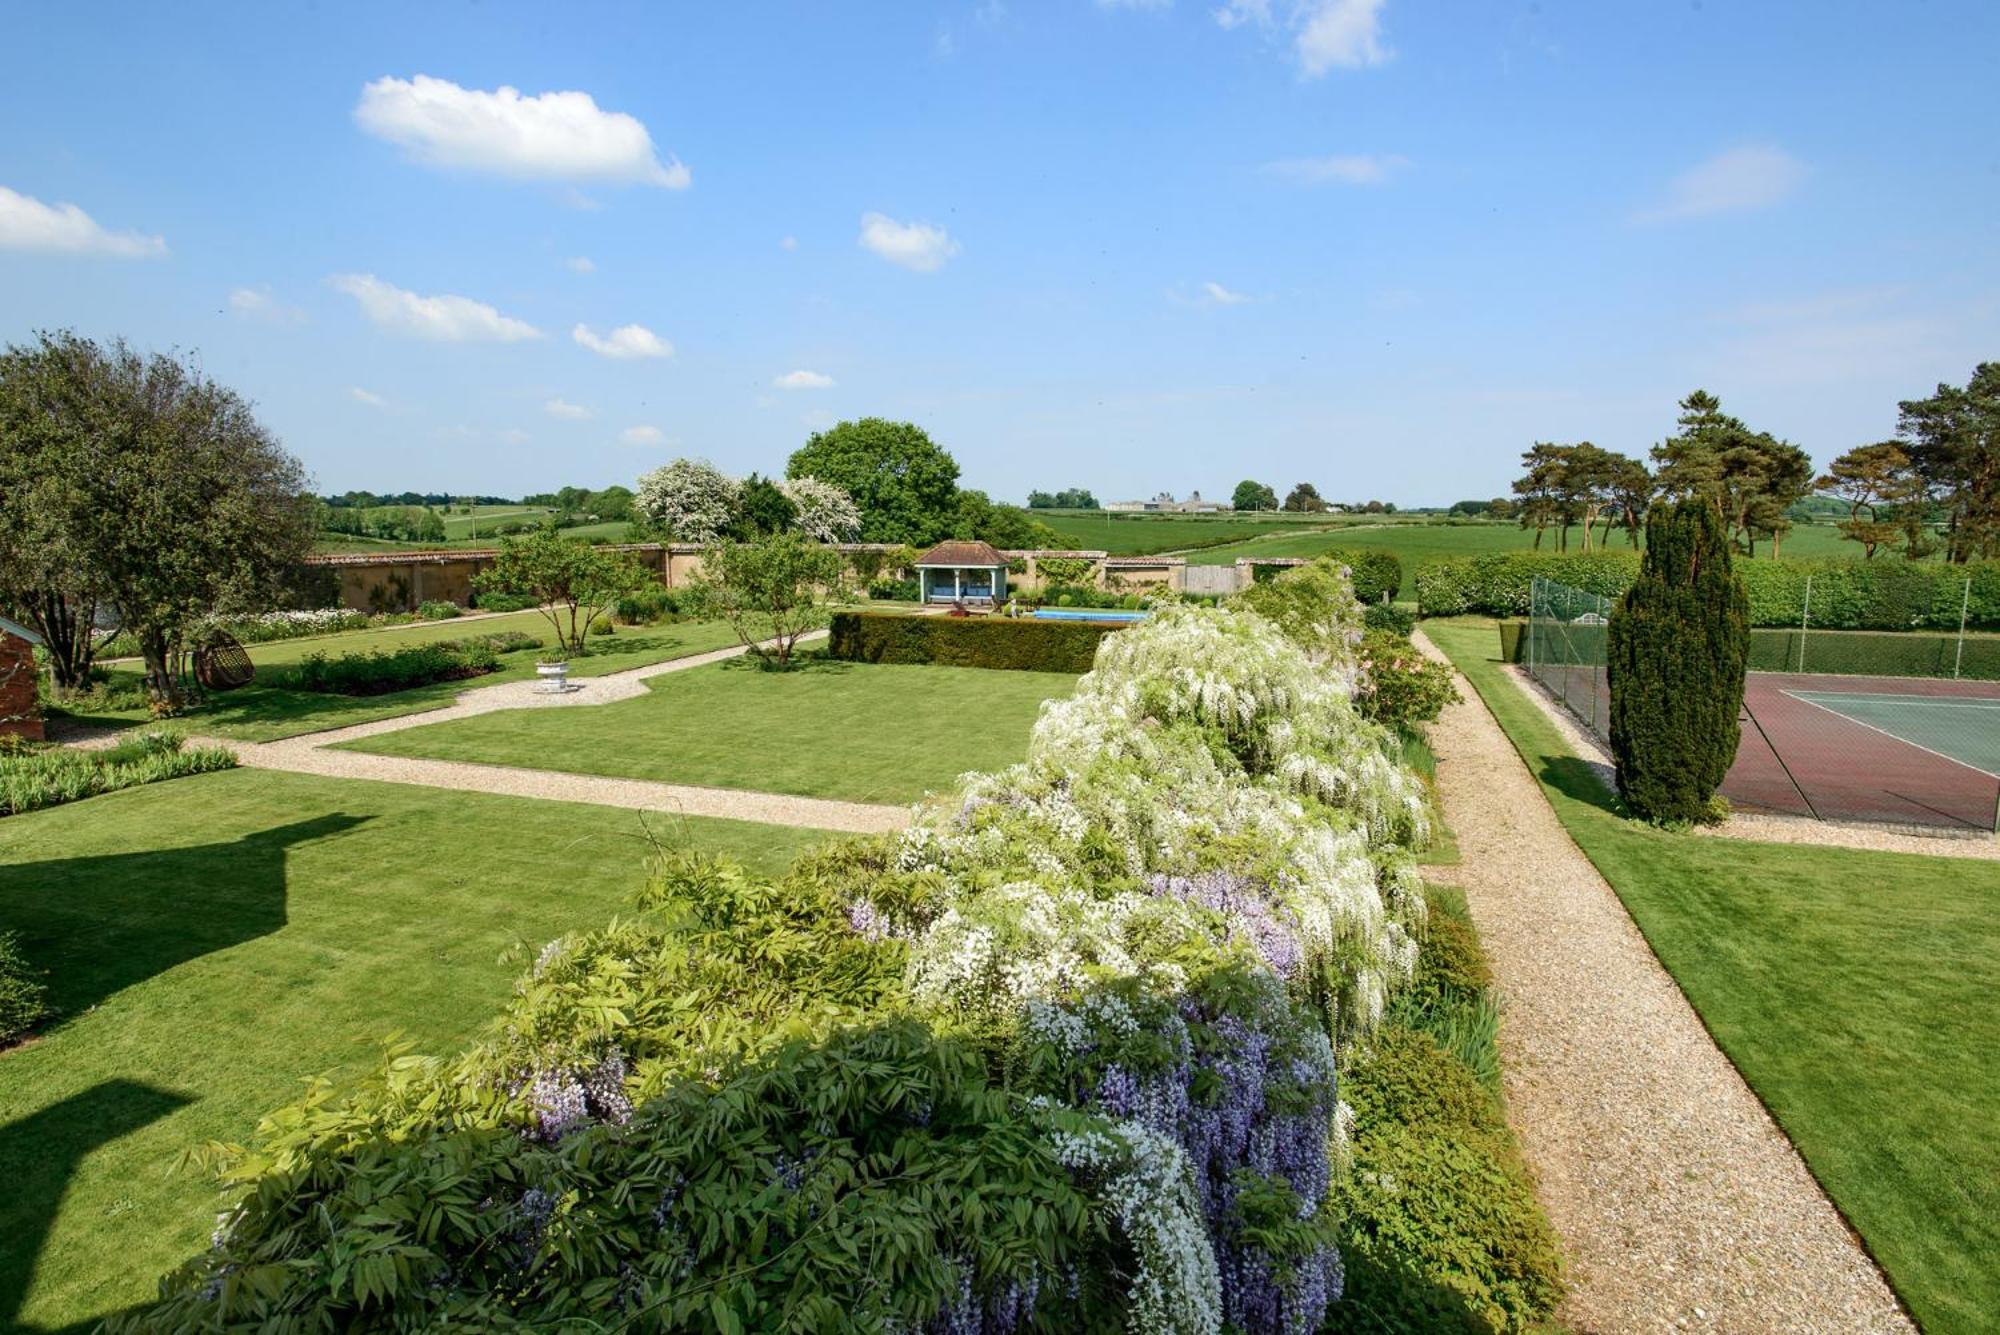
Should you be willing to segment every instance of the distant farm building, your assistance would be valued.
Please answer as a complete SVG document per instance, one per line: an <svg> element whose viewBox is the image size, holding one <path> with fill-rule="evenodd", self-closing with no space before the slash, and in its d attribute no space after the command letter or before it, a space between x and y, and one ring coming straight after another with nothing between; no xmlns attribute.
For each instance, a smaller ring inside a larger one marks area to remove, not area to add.
<svg viewBox="0 0 2000 1335"><path fill-rule="evenodd" d="M1206 500L1196 490L1184 501L1176 499L1171 493L1163 492L1148 500L1110 502L1104 507L1107 511L1131 513L1221 513L1231 511L1233 507L1225 502Z"/></svg>

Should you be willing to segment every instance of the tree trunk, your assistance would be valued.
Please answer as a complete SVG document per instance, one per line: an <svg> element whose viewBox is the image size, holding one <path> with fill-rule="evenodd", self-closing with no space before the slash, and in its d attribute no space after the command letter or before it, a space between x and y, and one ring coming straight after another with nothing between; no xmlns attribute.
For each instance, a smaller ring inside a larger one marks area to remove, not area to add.
<svg viewBox="0 0 2000 1335"><path fill-rule="evenodd" d="M166 635L156 630L141 632L139 639L147 671L147 685L157 705L166 713L177 713L183 705L182 693L172 665L172 648Z"/></svg>

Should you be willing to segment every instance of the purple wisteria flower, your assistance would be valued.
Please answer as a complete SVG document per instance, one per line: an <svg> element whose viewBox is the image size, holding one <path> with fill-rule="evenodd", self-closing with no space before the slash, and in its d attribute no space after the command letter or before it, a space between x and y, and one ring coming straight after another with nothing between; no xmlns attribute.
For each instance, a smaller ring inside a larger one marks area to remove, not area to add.
<svg viewBox="0 0 2000 1335"><path fill-rule="evenodd" d="M1215 870L1188 877L1154 874L1147 879L1148 890L1157 897L1174 898L1199 905L1224 916L1230 941L1247 941L1269 967L1282 978L1293 979L1304 963L1305 952L1296 916L1288 907L1273 903L1256 882L1237 873Z"/></svg>

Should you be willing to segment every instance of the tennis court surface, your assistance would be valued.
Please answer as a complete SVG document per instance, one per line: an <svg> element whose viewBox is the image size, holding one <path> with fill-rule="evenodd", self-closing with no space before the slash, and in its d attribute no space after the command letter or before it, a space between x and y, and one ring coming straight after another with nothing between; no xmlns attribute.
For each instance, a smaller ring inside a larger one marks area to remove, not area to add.
<svg viewBox="0 0 2000 1335"><path fill-rule="evenodd" d="M2000 814L2000 683L1925 679L1753 673L1747 679L1741 744L1721 792L1737 807L1827 819L1992 831Z"/></svg>

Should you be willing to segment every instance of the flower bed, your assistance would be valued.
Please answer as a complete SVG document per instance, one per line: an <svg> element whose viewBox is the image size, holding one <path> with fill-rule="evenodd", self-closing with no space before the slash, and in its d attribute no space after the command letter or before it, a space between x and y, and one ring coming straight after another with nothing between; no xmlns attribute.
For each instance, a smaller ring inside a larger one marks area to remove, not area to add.
<svg viewBox="0 0 2000 1335"><path fill-rule="evenodd" d="M137 733L102 751L83 751L53 746L13 745L0 748L0 816L17 814L142 784L236 766L234 753L220 747L185 748L181 735L161 728Z"/></svg>
<svg viewBox="0 0 2000 1335"><path fill-rule="evenodd" d="M499 654L538 647L541 641L515 631L502 634L414 645L387 652L350 653L331 660L323 653L310 654L293 667L272 674L271 684L290 689L357 696L386 694L438 682L468 679L500 670Z"/></svg>
<svg viewBox="0 0 2000 1335"><path fill-rule="evenodd" d="M177 1332L226 1324L972 1330L1313 1331L1343 1288L1338 1187L1350 1147L1336 1054L1363 1052L1416 971L1428 915L1409 851L1428 823L1420 782L1394 759L1394 739L1356 713L1358 608L1343 594L1296 640L1255 614L1176 607L1102 642L1074 697L1044 707L1026 761L921 809L906 832L828 845L775 883L699 855L667 857L630 917L544 946L486 1041L451 1060L398 1056L354 1091L320 1090L273 1120L257 1153L224 1155L239 1194L210 1251L168 1280L161 1302L112 1326Z"/></svg>

